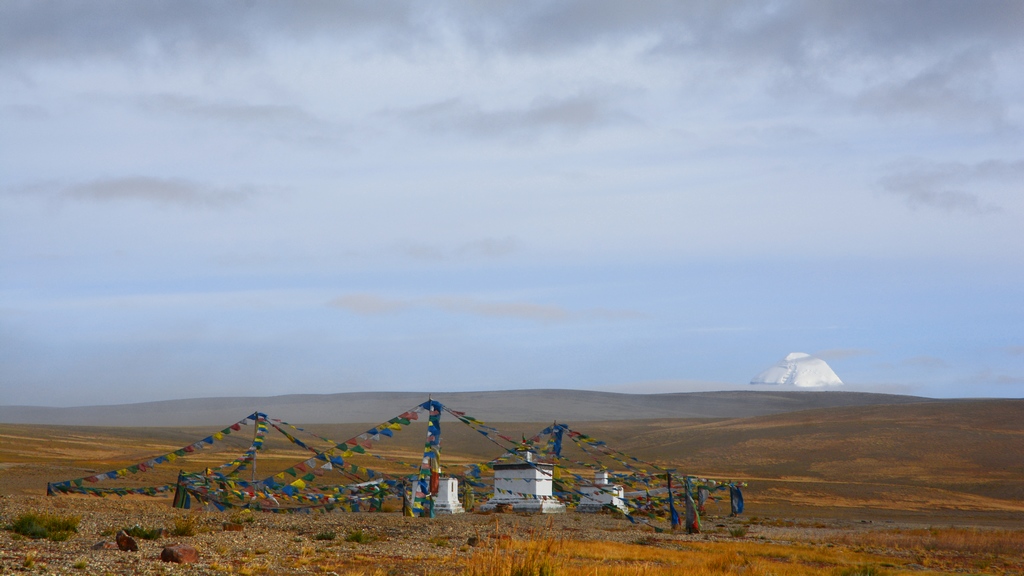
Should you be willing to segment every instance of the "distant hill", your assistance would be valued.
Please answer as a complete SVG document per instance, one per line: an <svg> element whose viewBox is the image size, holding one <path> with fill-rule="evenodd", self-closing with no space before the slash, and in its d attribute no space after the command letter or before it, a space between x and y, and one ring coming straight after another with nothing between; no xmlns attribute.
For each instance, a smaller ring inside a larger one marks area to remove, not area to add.
<svg viewBox="0 0 1024 576"><path fill-rule="evenodd" d="M733 391L660 394L625 394L576 390L510 390L505 391L443 393L432 396L446 405L486 421L506 422L601 421L674 418L746 418L813 409L932 402L919 397L855 392L822 391L806 392ZM174 400L118 405L76 407L0 406L0 422L9 424L135 426L156 426L171 427L220 425L233 422L256 410L295 423L375 423L420 404L427 399L424 394L415 392L371 392L315 395L301 394L266 397L229 397Z"/></svg>
<svg viewBox="0 0 1024 576"><path fill-rule="evenodd" d="M531 437L552 420L507 422L503 412L524 418L564 409L559 421L624 453L667 468L703 477L747 482L747 514L764 518L852 519L861 522L906 521L925 526L973 524L1019 528L1024 508L1024 399L965 399L939 400L838 392L739 392L638 396L557 390L438 395L439 399L488 421L509 438ZM0 424L0 494L43 494L48 483L117 468L162 454L211 434L210 425L184 426L183 418L210 417L220 428L238 419L238 410L252 410L251 399L222 399L64 410L64 415L96 410L151 418L146 425L173 418L175 426L128 428L109 426ZM340 395L258 399L259 406L320 436L347 439L366 430L365 420L380 420L419 401L418 395ZM501 455L503 449L457 421L442 423L443 460L457 471L463 462L484 462ZM149 483L172 482L179 469L195 470L233 458L250 443L251 426L209 448L145 477ZM422 419L374 446L400 460L416 462L422 453L425 423ZM261 471L278 472L310 456L271 431L260 460ZM562 454L572 463L589 462L592 455L583 453L574 442L565 441ZM657 412L650 406L679 413L655 419L627 419ZM207 403L207 412L180 415L180 407ZM727 412L779 410L753 417L726 417ZM585 421L608 410L610 404L616 406L616 419ZM728 512L728 496L712 505L712 515ZM382 415L364 412L375 397ZM605 461L614 471L624 471L624 462ZM705 411L696 418L679 415Z"/></svg>
<svg viewBox="0 0 1024 576"><path fill-rule="evenodd" d="M761 506L771 503L789 508L796 505L850 510L853 514L864 514L866 509L891 509L916 510L924 521L936 521L933 515L937 509L983 511L993 518L1010 519L1019 526L1024 504L1024 408L1023 399L953 399L914 404L835 407L742 419L707 422L649 422L645 423L595 422L580 427L596 437L615 440L616 449L650 459L664 461L717 478L739 476L750 480Z"/></svg>

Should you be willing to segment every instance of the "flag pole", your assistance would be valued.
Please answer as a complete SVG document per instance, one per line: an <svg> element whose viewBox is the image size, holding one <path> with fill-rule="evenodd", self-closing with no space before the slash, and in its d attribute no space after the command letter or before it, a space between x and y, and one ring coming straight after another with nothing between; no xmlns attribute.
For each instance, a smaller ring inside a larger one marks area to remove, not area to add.
<svg viewBox="0 0 1024 576"><path fill-rule="evenodd" d="M252 469L251 480L254 485L256 481L256 465L257 453L258 447L254 448L252 458ZM253 444L255 445L256 440L258 432L259 416L258 409L253 413L255 423L254 426L254 433Z"/></svg>

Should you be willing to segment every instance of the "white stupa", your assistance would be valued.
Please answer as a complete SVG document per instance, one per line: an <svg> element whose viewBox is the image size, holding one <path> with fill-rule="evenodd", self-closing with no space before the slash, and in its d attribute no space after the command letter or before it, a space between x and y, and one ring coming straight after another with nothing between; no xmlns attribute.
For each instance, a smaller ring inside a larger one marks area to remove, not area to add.
<svg viewBox="0 0 1024 576"><path fill-rule="evenodd" d="M576 508L577 512L586 513L595 513L610 507L616 508L625 514L629 512L624 500L624 490L622 486L611 483L609 472L603 470L595 472L595 479L592 485L581 487L580 490L582 495L579 503Z"/></svg>
<svg viewBox="0 0 1024 576"><path fill-rule="evenodd" d="M843 385L842 381L825 361L805 353L795 352L789 354L781 361L765 370L753 378L750 383L757 385L763 384L770 385L790 385L803 388L816 388Z"/></svg>
<svg viewBox="0 0 1024 576"><path fill-rule="evenodd" d="M514 512L552 513L564 513L567 506L552 495L554 464L534 462L532 452L522 450L519 462L497 463L493 465L494 475L494 495L490 500L482 505L480 509L485 512L496 509L503 505L510 505Z"/></svg>
<svg viewBox="0 0 1024 576"><path fill-rule="evenodd" d="M434 508L435 514L461 514L465 512L464 508L458 498L458 480L455 478L439 478L439 487L437 495L435 497Z"/></svg>

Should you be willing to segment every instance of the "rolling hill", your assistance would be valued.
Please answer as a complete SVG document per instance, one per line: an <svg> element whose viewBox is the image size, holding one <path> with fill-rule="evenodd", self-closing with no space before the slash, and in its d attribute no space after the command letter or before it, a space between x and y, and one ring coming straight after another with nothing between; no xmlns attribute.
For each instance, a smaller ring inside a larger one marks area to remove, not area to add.
<svg viewBox="0 0 1024 576"><path fill-rule="evenodd" d="M917 403L930 401L920 397L852 392L807 392L736 391L659 394L623 394L577 390L511 390L487 392L466 392L435 394L434 398L451 407L468 412L484 420L510 422L590 421L670 418L742 418L830 407ZM136 426L212 426L234 421L256 410L296 423L379 422L427 400L426 394L414 392L372 392L319 395L287 395L268 397L228 397L173 400L131 404L76 407L0 406L0 422L17 424Z"/></svg>
<svg viewBox="0 0 1024 576"><path fill-rule="evenodd" d="M760 516L913 520L927 523L969 521L997 525L1017 524L1024 513L1024 489L1018 480L1024 476L1024 399L920 401L895 396L895 403L877 403L890 397L851 397L843 393L798 393L794 394L737 393L748 408L753 399L780 412L744 417L578 420L559 419L576 430L603 440L616 449L661 466L696 475L749 482L748 513ZM184 445L211 432L206 426L115 427L0 424L0 494L41 494L47 483L120 466ZM482 462L500 455L501 449L452 419L445 419L442 432L445 460L457 469L460 462ZM282 469L309 455L275 439L267 443L268 452L261 460L265 470ZM422 429L395 435L387 448L414 462L422 449ZM336 422L306 424L304 428L330 438L345 439L366 429L363 424ZM488 422L513 438L536 433L545 422L505 422L491 418ZM224 452L204 454L190 465L201 468L247 445L247 431L224 445ZM723 401L722 395L711 394L693 403ZM810 401L834 405L822 407L806 407ZM172 481L177 465L165 471ZM802 405L802 410L780 411ZM490 414L503 414L498 406Z"/></svg>

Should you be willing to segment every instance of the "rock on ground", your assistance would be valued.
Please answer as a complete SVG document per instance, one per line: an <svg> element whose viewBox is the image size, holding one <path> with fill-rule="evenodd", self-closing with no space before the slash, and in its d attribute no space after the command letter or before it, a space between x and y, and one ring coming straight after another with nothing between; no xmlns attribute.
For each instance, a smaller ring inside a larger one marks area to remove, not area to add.
<svg viewBox="0 0 1024 576"><path fill-rule="evenodd" d="M165 562L171 562L181 564L198 562L199 556L198 551L192 546L181 544L174 544L164 547L161 553L160 559Z"/></svg>

